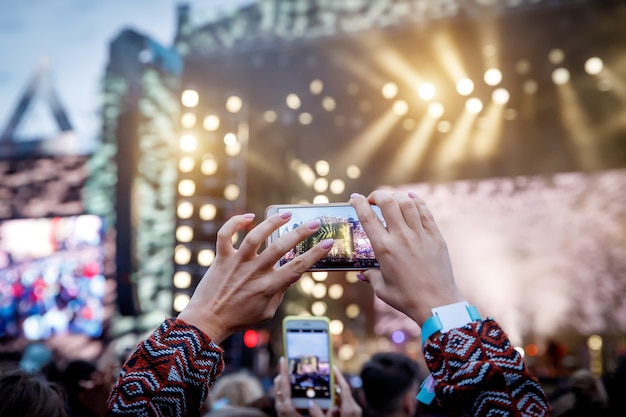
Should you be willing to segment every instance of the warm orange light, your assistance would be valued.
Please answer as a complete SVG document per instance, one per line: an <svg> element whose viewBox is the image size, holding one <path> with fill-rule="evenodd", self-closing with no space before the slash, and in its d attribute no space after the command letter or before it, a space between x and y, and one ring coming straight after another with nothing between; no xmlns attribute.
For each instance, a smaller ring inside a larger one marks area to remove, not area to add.
<svg viewBox="0 0 626 417"><path fill-rule="evenodd" d="M539 350L536 344L531 343L527 345L525 349L527 355L530 356L537 356L539 352Z"/></svg>

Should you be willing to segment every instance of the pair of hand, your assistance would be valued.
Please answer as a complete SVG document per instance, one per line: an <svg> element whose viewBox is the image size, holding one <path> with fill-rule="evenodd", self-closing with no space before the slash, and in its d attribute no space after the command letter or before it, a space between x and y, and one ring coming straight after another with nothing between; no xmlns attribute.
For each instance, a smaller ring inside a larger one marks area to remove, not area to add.
<svg viewBox="0 0 626 417"><path fill-rule="evenodd" d="M362 417L362 410L353 397L350 386L338 369L334 365L333 369L336 387L338 388L338 406L330 408L325 415L317 403L312 402L308 409L309 415L313 417L329 417L337 415L343 417ZM279 373L274 379L275 408L279 417L302 417L295 407L291 399L291 388L285 358L281 356Z"/></svg>
<svg viewBox="0 0 626 417"><path fill-rule="evenodd" d="M329 252L333 239L327 239L279 268L274 267L278 259L301 241L314 234L320 227L319 220L301 226L275 241L259 254L259 249L272 232L289 221L291 213L284 213L271 216L249 232L237 250L232 246L232 237L237 231L249 225L255 219L253 214L238 215L228 220L218 232L216 258L197 287L186 309L180 313L179 318L199 328L218 344L231 334L270 319L275 313L287 289L311 266ZM356 211L360 221L370 240L380 265L380 269L370 269L358 275L361 279L370 283L377 296L421 325L431 314L432 307L463 301L455 283L446 244L429 209L423 201L413 193L394 193L387 191L374 191L367 197L353 193L350 201ZM386 223L386 228L371 208L371 203L379 206Z"/></svg>

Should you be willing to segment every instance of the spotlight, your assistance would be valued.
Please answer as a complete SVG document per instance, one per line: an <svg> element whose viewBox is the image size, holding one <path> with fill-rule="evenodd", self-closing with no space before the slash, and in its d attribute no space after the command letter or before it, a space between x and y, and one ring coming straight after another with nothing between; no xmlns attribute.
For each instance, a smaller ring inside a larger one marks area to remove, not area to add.
<svg viewBox="0 0 626 417"><path fill-rule="evenodd" d="M178 189L180 195L188 197L194 195L196 186L194 181L189 179L184 179L179 182Z"/></svg>
<svg viewBox="0 0 626 417"><path fill-rule="evenodd" d="M201 171L203 175L209 176L214 175L217 171L218 167L218 163L214 156L210 154L206 154L205 156L204 154L203 160L201 166Z"/></svg>
<svg viewBox="0 0 626 417"><path fill-rule="evenodd" d="M230 133L226 133L224 137L224 143L226 146L230 146L234 145L237 141L237 139L236 134L228 132Z"/></svg>
<svg viewBox="0 0 626 417"><path fill-rule="evenodd" d="M329 183L327 179L323 177L319 177L314 181L313 188L316 192L321 193L325 192L328 188Z"/></svg>
<svg viewBox="0 0 626 417"><path fill-rule="evenodd" d="M309 87L311 94L316 95L320 95L323 90L324 85L322 81L318 79L312 80Z"/></svg>
<svg viewBox="0 0 626 417"><path fill-rule="evenodd" d="M384 98L391 99L395 97L398 93L398 87L395 83L391 82L387 82L389 83L384 84L382 88L382 94Z"/></svg>
<svg viewBox="0 0 626 417"><path fill-rule="evenodd" d="M177 216L182 219L186 219L190 218L193 214L194 208L192 203L188 201L182 201L178 204L177 211Z"/></svg>
<svg viewBox="0 0 626 417"><path fill-rule="evenodd" d="M327 161L323 160L318 160L315 164L315 169L318 175L323 176L325 176L329 174L330 169L330 165Z"/></svg>
<svg viewBox="0 0 626 417"><path fill-rule="evenodd" d="M232 201L237 199L238 198L240 193L240 189L238 185L234 184L229 184L225 187L223 195L225 199L228 200Z"/></svg>
<svg viewBox="0 0 626 417"><path fill-rule="evenodd" d="M208 131L215 131L219 129L220 123L220 118L216 115L209 115L204 118L203 124L204 128Z"/></svg>
<svg viewBox="0 0 626 417"><path fill-rule="evenodd" d="M227 101L225 106L227 111L231 113L238 113L241 109L243 105L243 102L241 98L233 95L233 96L228 97Z"/></svg>
<svg viewBox="0 0 626 417"><path fill-rule="evenodd" d="M201 220L206 221L210 221L215 219L217 212L217 208L214 204L208 203L203 205L202 205L199 211L199 216Z"/></svg>
<svg viewBox="0 0 626 417"><path fill-rule="evenodd" d="M173 302L173 307L175 311L181 312L186 307L190 300L190 299L189 295L181 293L175 295Z"/></svg>
<svg viewBox="0 0 626 417"><path fill-rule="evenodd" d="M191 258L191 251L186 247L182 245L178 245L175 249L174 255L174 259L176 263L180 265L184 265L188 264Z"/></svg>
<svg viewBox="0 0 626 417"><path fill-rule="evenodd" d="M588 74L592 75L596 75L600 73L602 71L603 67L603 60L597 57L593 57L588 59L585 63L585 70Z"/></svg>
<svg viewBox="0 0 626 417"><path fill-rule="evenodd" d="M263 117L266 122L271 123L275 122L277 119L277 114L276 112L272 110L269 110L264 112Z"/></svg>
<svg viewBox="0 0 626 417"><path fill-rule="evenodd" d="M181 99L181 103L186 107L194 107L198 105L199 101L199 95L197 91L193 90L185 90L182 92Z"/></svg>
<svg viewBox="0 0 626 417"><path fill-rule="evenodd" d="M194 113L186 112L181 117L181 126L186 129L190 129L194 127L196 123L197 119L196 115Z"/></svg>
<svg viewBox="0 0 626 417"><path fill-rule="evenodd" d="M403 100L396 100L393 104L393 111L396 115L401 116L405 115L408 113L409 107L407 102Z"/></svg>
<svg viewBox="0 0 626 417"><path fill-rule="evenodd" d="M474 89L474 85L473 81L468 78L464 78L464 79L459 80L456 85L456 89L459 94L463 96L467 96L471 94L472 93Z"/></svg>
<svg viewBox="0 0 626 417"><path fill-rule="evenodd" d="M301 106L301 101L298 95L291 93L286 98L286 103L289 108L293 110L298 110Z"/></svg>
<svg viewBox="0 0 626 417"><path fill-rule="evenodd" d="M195 160L190 156L183 156L179 161L179 170L186 173L190 172L194 169L195 165Z"/></svg>
<svg viewBox="0 0 626 417"><path fill-rule="evenodd" d="M186 152L192 152L196 149L197 145L197 140L195 136L188 134L186 134L181 136L180 141L180 149Z"/></svg>
<svg viewBox="0 0 626 417"><path fill-rule="evenodd" d="M191 284L192 279L191 274L187 271L178 271L174 273L173 280L173 285L177 288L183 289L188 288L192 285Z"/></svg>
<svg viewBox="0 0 626 417"><path fill-rule="evenodd" d="M565 55L563 51L563 50L557 48L552 50L549 53L549 61L553 64L559 64L563 62Z"/></svg>
<svg viewBox="0 0 626 417"><path fill-rule="evenodd" d="M359 167L355 165L351 165L347 167L346 171L346 175L351 179L358 179L361 175L361 171Z"/></svg>
<svg viewBox="0 0 626 417"><path fill-rule="evenodd" d="M428 112L432 117L437 118L441 117L444 113L444 107L441 103L435 102L429 104L428 108Z"/></svg>
<svg viewBox="0 0 626 417"><path fill-rule="evenodd" d="M190 243L193 238L193 230L191 226L187 225L182 225L177 227L176 232L176 238L179 242Z"/></svg>
<svg viewBox="0 0 626 417"><path fill-rule="evenodd" d="M215 258L215 252L211 249L203 249L199 251L197 258L198 264L202 266L207 267L211 265Z"/></svg>
<svg viewBox="0 0 626 417"><path fill-rule="evenodd" d="M303 112L298 115L298 121L303 125L308 125L312 123L313 119L313 117L311 113L307 112Z"/></svg>
<svg viewBox="0 0 626 417"><path fill-rule="evenodd" d="M491 86L494 86L499 84L502 80L502 73L499 69L493 68L491 68L486 71L484 75L484 79L485 83Z"/></svg>
<svg viewBox="0 0 626 417"><path fill-rule="evenodd" d="M510 99L510 95L508 91L504 88L497 88L492 94L492 100L497 104L503 105L507 103Z"/></svg>
<svg viewBox="0 0 626 417"><path fill-rule="evenodd" d="M570 72L565 68L562 67L555 69L552 74L552 80L555 84L559 85L563 85L567 83L569 81L570 77Z"/></svg>
<svg viewBox="0 0 626 417"><path fill-rule="evenodd" d="M477 114L481 112L483 108L483 104L481 100L477 98L471 98L466 101L465 107L468 112L472 114Z"/></svg>
<svg viewBox="0 0 626 417"><path fill-rule="evenodd" d="M435 96L436 92L435 86L433 84L429 83L423 83L418 89L418 95L422 100L426 101L430 100Z"/></svg>
<svg viewBox="0 0 626 417"><path fill-rule="evenodd" d="M327 96L323 98L322 103L322 107L327 111L332 111L336 108L336 104L335 100L331 97L329 96Z"/></svg>

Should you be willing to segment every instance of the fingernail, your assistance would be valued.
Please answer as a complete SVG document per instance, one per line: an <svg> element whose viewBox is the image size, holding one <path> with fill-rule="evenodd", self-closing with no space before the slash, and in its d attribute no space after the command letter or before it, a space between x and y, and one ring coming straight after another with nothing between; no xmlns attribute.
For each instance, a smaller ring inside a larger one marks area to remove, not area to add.
<svg viewBox="0 0 626 417"><path fill-rule="evenodd" d="M409 197L413 198L418 197L417 193L413 192L414 191L409 191L408 193Z"/></svg>
<svg viewBox="0 0 626 417"><path fill-rule="evenodd" d="M279 360L279 364L281 365L283 364L285 359L284 358L283 356L280 356Z"/></svg>
<svg viewBox="0 0 626 417"><path fill-rule="evenodd" d="M320 227L321 223L320 219L314 219L316 220L309 221L306 225L309 229L314 230Z"/></svg>
<svg viewBox="0 0 626 417"><path fill-rule="evenodd" d="M364 274L360 273L357 273L356 276L357 279L361 281L365 281L365 277Z"/></svg>
<svg viewBox="0 0 626 417"><path fill-rule="evenodd" d="M280 213L279 217L282 219L287 219L291 217L292 216L292 212L290 211L286 211L281 213Z"/></svg>
<svg viewBox="0 0 626 417"><path fill-rule="evenodd" d="M245 213L243 216L244 218L248 219L252 219L256 216L255 215L254 213Z"/></svg>
<svg viewBox="0 0 626 417"><path fill-rule="evenodd" d="M327 239L326 239L321 242L321 247L324 249L328 249L332 247L335 239L329 238Z"/></svg>
<svg viewBox="0 0 626 417"><path fill-rule="evenodd" d="M358 193L352 193L350 197L352 199L354 199L363 195L360 194Z"/></svg>
<svg viewBox="0 0 626 417"><path fill-rule="evenodd" d="M309 400L308 405L309 409L313 409L314 407L314 402L311 400Z"/></svg>

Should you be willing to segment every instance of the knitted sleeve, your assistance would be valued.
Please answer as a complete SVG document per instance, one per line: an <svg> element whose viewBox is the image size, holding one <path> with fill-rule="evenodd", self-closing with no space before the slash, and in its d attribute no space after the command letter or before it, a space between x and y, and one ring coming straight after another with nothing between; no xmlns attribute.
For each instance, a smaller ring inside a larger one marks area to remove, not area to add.
<svg viewBox="0 0 626 417"><path fill-rule="evenodd" d="M140 343L125 364L109 398L107 416L140 416L145 417L168 416L199 416L201 404L206 400L210 386L223 369L223 351L198 329L180 320L168 319L156 329L152 335Z"/></svg>
<svg viewBox="0 0 626 417"><path fill-rule="evenodd" d="M473 322L461 328L454 329L436 338L425 347L424 353L427 364L435 381L435 393L440 406L451 416L551 416L551 410L545 393L536 379L530 375L519 353L514 349L505 333L495 321L488 319L483 321Z"/></svg>

